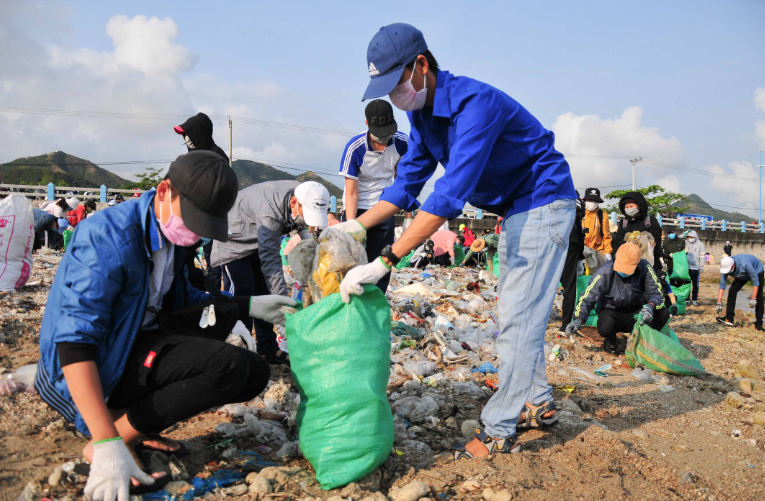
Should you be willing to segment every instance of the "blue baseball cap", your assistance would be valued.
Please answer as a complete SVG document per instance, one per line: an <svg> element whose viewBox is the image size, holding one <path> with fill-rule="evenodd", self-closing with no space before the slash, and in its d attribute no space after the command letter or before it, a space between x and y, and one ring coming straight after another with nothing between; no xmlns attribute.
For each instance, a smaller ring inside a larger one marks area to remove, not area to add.
<svg viewBox="0 0 765 501"><path fill-rule="evenodd" d="M67 219L63 218L59 218L57 222L58 222L58 231L61 235L70 225Z"/></svg>
<svg viewBox="0 0 765 501"><path fill-rule="evenodd" d="M422 32L409 24L401 23L395 23L381 28L370 41L367 52L368 69L371 80L364 94L362 101L387 95L397 86L405 66L415 60L417 56L423 54L428 48Z"/></svg>

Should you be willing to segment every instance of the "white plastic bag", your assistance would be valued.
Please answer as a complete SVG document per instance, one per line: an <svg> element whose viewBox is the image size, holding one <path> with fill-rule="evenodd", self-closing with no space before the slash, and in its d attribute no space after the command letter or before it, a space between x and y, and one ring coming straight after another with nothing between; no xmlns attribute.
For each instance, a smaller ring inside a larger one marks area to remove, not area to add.
<svg viewBox="0 0 765 501"><path fill-rule="evenodd" d="M0 290L18 289L26 284L30 277L33 263L32 252L35 237L34 228L34 218L30 202L23 194L12 194L0 201Z"/></svg>

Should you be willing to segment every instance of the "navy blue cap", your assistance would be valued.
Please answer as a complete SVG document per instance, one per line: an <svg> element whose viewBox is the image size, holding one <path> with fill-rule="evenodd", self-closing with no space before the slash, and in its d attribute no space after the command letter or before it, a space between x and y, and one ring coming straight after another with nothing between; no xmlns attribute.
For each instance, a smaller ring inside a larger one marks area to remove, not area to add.
<svg viewBox="0 0 765 501"><path fill-rule="evenodd" d="M413 26L403 23L395 23L381 28L369 43L367 54L368 69L371 80L364 94L362 101L387 95L395 88L399 81L406 65L414 61L416 57L428 50L423 34Z"/></svg>

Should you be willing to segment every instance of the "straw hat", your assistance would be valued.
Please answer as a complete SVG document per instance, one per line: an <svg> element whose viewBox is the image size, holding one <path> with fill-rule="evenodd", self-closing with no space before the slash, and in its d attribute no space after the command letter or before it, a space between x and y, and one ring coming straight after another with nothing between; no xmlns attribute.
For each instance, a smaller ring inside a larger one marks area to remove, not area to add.
<svg viewBox="0 0 765 501"><path fill-rule="evenodd" d="M470 250L474 252L478 252L482 250L485 246L485 240L483 239L477 239L470 245Z"/></svg>

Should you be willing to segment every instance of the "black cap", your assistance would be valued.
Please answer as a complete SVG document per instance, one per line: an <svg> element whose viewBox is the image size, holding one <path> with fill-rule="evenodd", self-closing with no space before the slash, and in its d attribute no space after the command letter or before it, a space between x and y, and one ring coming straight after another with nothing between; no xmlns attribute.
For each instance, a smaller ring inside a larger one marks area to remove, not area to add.
<svg viewBox="0 0 765 501"><path fill-rule="evenodd" d="M384 100L378 99L372 101L366 106L365 113L366 119L368 123L368 127L371 134L377 137L389 136L394 134L397 130L397 124L395 120L392 107L390 103Z"/></svg>
<svg viewBox="0 0 765 501"><path fill-rule="evenodd" d="M599 189L595 188L587 188L584 195L583 200L596 201L594 202L602 203L604 202L601 197Z"/></svg>
<svg viewBox="0 0 765 501"><path fill-rule="evenodd" d="M238 191L238 181L235 173L221 156L211 151L201 150L194 150L177 158L170 166L167 175L173 186L180 192L181 202L181 215L183 222L188 229L200 236L220 241L228 241L228 213L235 203Z"/></svg>

